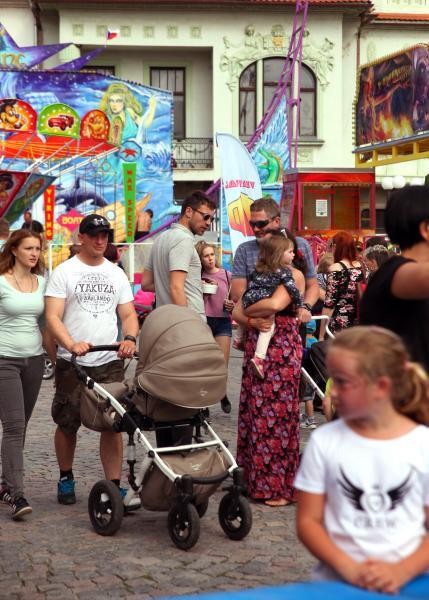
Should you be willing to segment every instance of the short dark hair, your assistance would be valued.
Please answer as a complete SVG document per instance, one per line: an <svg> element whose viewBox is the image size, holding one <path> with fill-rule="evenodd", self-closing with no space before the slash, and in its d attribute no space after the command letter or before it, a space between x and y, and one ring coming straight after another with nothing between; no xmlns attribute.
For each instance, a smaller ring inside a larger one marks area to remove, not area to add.
<svg viewBox="0 0 429 600"><path fill-rule="evenodd" d="M199 209L203 205L207 205L209 209L214 210L216 209L216 203L204 192L200 190L194 190L190 195L186 197L182 204L181 211L181 217L185 214L187 208Z"/></svg>
<svg viewBox="0 0 429 600"><path fill-rule="evenodd" d="M154 214L152 209L148 208L150 209L146 209L145 211L148 215L149 214L150 217L153 218L153 214Z"/></svg>
<svg viewBox="0 0 429 600"><path fill-rule="evenodd" d="M412 247L423 240L419 229L421 223L427 221L429 224L429 186L406 186L402 189L396 190L390 194L386 207L385 216L385 224L386 232L392 243L397 244L401 250L408 249Z"/></svg>

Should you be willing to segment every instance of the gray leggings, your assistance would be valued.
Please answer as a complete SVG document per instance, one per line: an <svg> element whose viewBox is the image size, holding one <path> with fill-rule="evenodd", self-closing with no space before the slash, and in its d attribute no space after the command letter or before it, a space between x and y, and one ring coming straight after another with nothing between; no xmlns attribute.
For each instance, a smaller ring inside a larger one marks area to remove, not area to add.
<svg viewBox="0 0 429 600"><path fill-rule="evenodd" d="M9 487L12 497L18 497L23 496L23 475L24 469L23 452L26 429L38 396L41 384L44 366L43 354L35 357L25 358L15 358L0 356L0 420L2 424L3 432L1 447L2 475L3 482Z"/></svg>

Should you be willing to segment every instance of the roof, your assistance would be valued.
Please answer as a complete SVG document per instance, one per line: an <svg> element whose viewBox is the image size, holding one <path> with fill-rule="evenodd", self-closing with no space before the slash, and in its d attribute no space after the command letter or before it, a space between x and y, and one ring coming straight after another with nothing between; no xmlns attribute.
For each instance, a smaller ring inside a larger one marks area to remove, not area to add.
<svg viewBox="0 0 429 600"><path fill-rule="evenodd" d="M98 4L107 5L105 4L126 5L143 6L152 5L156 6L181 5L198 5L207 7L212 4L212 7L229 5L232 6L256 6L261 5L284 6L296 6L296 0L86 0L84 3L83 0L62 0L61 5L86 4L84 5ZM330 7L328 6L341 7L373 7L372 0L309 0L310 9L312 5ZM53 3L52 0L38 0L38 4L43 5L56 4L58 9L58 3Z"/></svg>
<svg viewBox="0 0 429 600"><path fill-rule="evenodd" d="M386 21L393 22L391 21L404 22L429 22L429 14L425 13L377 13L375 16L375 21Z"/></svg>

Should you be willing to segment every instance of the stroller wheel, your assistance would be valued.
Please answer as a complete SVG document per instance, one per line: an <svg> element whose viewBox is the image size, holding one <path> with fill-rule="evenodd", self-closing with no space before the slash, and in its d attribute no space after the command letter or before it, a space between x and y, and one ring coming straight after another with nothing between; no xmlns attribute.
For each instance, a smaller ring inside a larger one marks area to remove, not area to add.
<svg viewBox="0 0 429 600"><path fill-rule="evenodd" d="M200 531L200 523L198 513L196 508L191 502L184 505L175 504L169 511L167 524L169 535L176 546L181 549L187 550L193 547L198 540Z"/></svg>
<svg viewBox="0 0 429 600"><path fill-rule="evenodd" d="M219 522L223 530L230 539L235 540L240 540L247 536L251 529L252 525L252 514L248 500L242 496L235 497L230 492L221 499L218 512Z"/></svg>
<svg viewBox="0 0 429 600"><path fill-rule="evenodd" d="M198 504L195 504L196 509L200 518L202 518L206 513L208 509L209 504L209 500L207 500Z"/></svg>
<svg viewBox="0 0 429 600"><path fill-rule="evenodd" d="M96 533L100 535L107 536L114 535L121 525L124 513L124 506L119 489L113 482L106 480L101 480L95 484L91 490L88 500L88 510L91 523Z"/></svg>

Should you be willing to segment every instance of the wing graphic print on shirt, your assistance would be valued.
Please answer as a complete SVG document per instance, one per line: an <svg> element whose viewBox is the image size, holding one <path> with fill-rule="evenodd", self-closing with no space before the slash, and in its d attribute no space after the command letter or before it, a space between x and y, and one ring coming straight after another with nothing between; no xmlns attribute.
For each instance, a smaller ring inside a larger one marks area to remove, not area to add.
<svg viewBox="0 0 429 600"><path fill-rule="evenodd" d="M394 488L385 491L378 485L374 485L371 491L367 492L356 485L346 476L342 467L340 467L341 478L337 479L344 495L350 502L354 508L360 511L376 513L383 512L392 511L400 504L411 489L410 480L412 473L412 468L408 475L402 483Z"/></svg>

